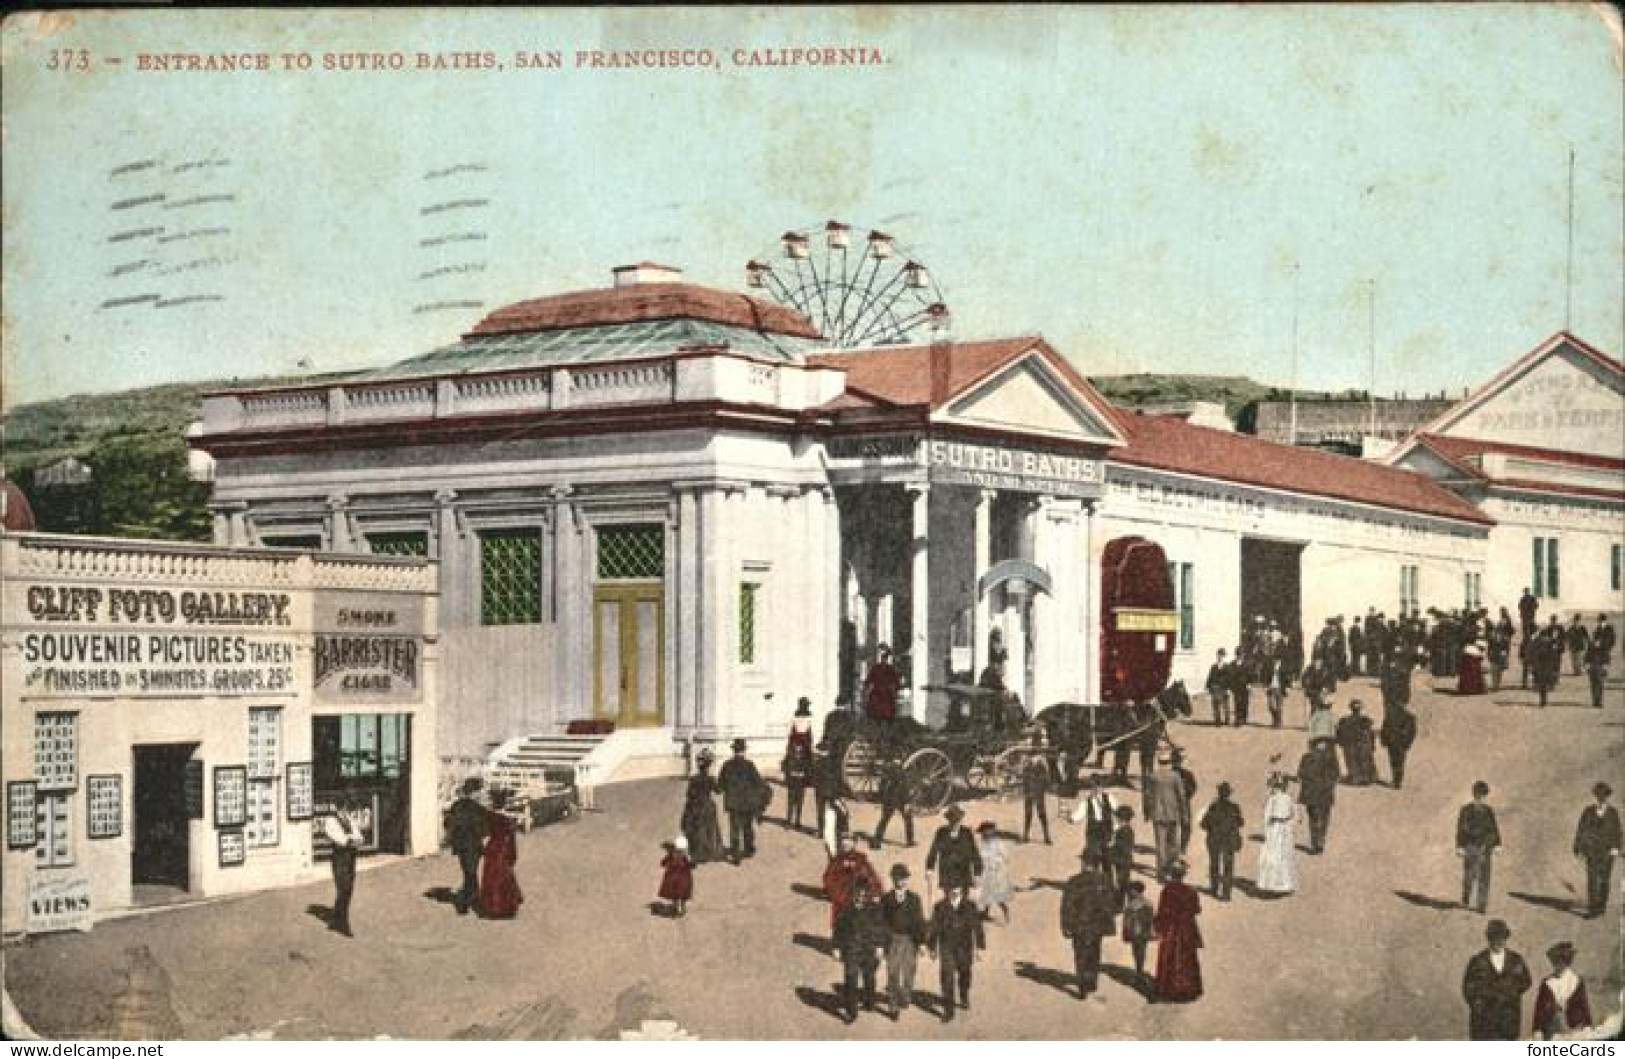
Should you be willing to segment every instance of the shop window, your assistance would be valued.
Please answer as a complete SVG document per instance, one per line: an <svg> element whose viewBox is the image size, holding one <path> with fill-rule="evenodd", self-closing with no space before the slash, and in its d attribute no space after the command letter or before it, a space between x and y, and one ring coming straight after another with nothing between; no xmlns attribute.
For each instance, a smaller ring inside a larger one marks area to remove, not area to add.
<svg viewBox="0 0 1625 1059"><path fill-rule="evenodd" d="M35 730L35 776L40 792L71 791L77 787L77 713L44 712L36 715Z"/></svg>
<svg viewBox="0 0 1625 1059"><path fill-rule="evenodd" d="M403 714L347 714L338 718L338 778L342 780L398 779L406 775L410 757L410 717Z"/></svg>
<svg viewBox="0 0 1625 1059"><path fill-rule="evenodd" d="M739 587L738 613L739 625L739 642L738 660L741 665L757 665L757 619L759 611L761 584L753 582L742 582Z"/></svg>
<svg viewBox="0 0 1625 1059"><path fill-rule="evenodd" d="M597 577L599 581L616 580L658 580L664 577L665 530L661 524L629 524L603 527L597 531Z"/></svg>
<svg viewBox="0 0 1625 1059"><path fill-rule="evenodd" d="M262 546L317 551L322 550L323 542L321 535L317 534L290 534L284 535L270 534L261 534L258 541Z"/></svg>
<svg viewBox="0 0 1625 1059"><path fill-rule="evenodd" d="M1465 572L1464 577L1464 608L1470 611L1478 609L1481 604L1481 573L1475 572Z"/></svg>
<svg viewBox="0 0 1625 1059"><path fill-rule="evenodd" d="M1557 538L1547 538L1537 537L1532 539L1532 590L1535 597L1555 599L1559 597L1559 542Z"/></svg>
<svg viewBox="0 0 1625 1059"><path fill-rule="evenodd" d="M535 624L541 622L542 608L541 573L541 533L533 527L480 532L481 625Z"/></svg>
<svg viewBox="0 0 1625 1059"><path fill-rule="evenodd" d="M250 708L248 712L248 768L246 839L249 847L275 846L279 840L279 785L281 769L281 708Z"/></svg>
<svg viewBox="0 0 1625 1059"><path fill-rule="evenodd" d="M428 557L428 534L424 531L403 531L401 532L382 532L365 534L370 552L376 555L406 557Z"/></svg>
<svg viewBox="0 0 1625 1059"><path fill-rule="evenodd" d="M35 864L41 868L68 867L73 865L72 796L70 792L47 793L42 790L36 803L36 825L38 842L35 847Z"/></svg>

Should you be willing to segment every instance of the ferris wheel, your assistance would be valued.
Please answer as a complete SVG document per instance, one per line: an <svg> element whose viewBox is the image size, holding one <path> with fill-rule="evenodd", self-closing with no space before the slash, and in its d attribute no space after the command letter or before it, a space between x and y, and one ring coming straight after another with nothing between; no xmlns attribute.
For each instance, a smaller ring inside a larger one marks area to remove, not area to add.
<svg viewBox="0 0 1625 1059"><path fill-rule="evenodd" d="M808 317L831 347L904 344L924 334L945 331L949 318L948 309L929 269L885 232L874 229L859 239L851 226L832 219L822 229L812 228L784 232L776 250L765 252L746 264L747 286L766 292L773 300Z"/></svg>

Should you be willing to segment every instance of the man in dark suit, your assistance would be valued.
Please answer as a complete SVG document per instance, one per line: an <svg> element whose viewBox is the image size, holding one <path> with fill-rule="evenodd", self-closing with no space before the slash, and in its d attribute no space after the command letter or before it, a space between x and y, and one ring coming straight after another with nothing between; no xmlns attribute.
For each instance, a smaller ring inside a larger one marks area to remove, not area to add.
<svg viewBox="0 0 1625 1059"><path fill-rule="evenodd" d="M1219 900L1230 900L1234 882L1234 859L1242 844L1243 816L1238 806L1231 800L1232 788L1228 782L1221 782L1217 788L1217 796L1204 813L1200 826L1206 833L1212 895Z"/></svg>
<svg viewBox="0 0 1625 1059"><path fill-rule="evenodd" d="M1252 676L1252 667L1242 648L1238 647L1234 658L1228 668L1229 689L1232 703L1232 721L1234 726L1243 727L1247 725L1250 706L1250 684Z"/></svg>
<svg viewBox="0 0 1625 1059"><path fill-rule="evenodd" d="M1041 826L1044 843L1048 846L1051 842L1046 805L1051 784L1050 763L1043 749L1043 736L1041 731L1034 734L1031 746L1032 751L1023 765L1022 774L1022 783L1024 798L1024 813L1023 844L1030 840L1031 826L1035 815Z"/></svg>
<svg viewBox="0 0 1625 1059"><path fill-rule="evenodd" d="M1330 822L1339 776L1338 766L1330 738L1318 738L1313 743L1310 750L1299 759L1298 778L1300 785L1299 802L1304 805L1310 824L1311 853L1317 855L1323 852L1328 835Z"/></svg>
<svg viewBox="0 0 1625 1059"><path fill-rule="evenodd" d="M1616 642L1616 634L1606 614L1599 614L1591 635L1593 644L1601 644L1605 667L1609 661Z"/></svg>
<svg viewBox="0 0 1625 1059"><path fill-rule="evenodd" d="M1116 803L1114 798L1103 789L1098 776L1090 777L1087 796L1076 805L1071 818L1074 824L1082 824L1084 828L1084 852L1105 870L1109 862L1109 853L1115 822Z"/></svg>
<svg viewBox="0 0 1625 1059"><path fill-rule="evenodd" d="M1457 855L1463 859L1462 905L1483 914L1486 909L1491 880L1491 858L1501 842L1494 811L1486 802L1491 788L1481 779L1473 784L1471 802L1463 806L1459 812L1455 840Z"/></svg>
<svg viewBox="0 0 1625 1059"><path fill-rule="evenodd" d="M1081 870L1066 883L1063 891L1060 912L1061 933L1071 942L1078 981L1078 999L1087 999L1098 987L1102 939L1114 933L1118 897L1095 865L1085 856L1080 854Z"/></svg>
<svg viewBox="0 0 1625 1059"><path fill-rule="evenodd" d="M868 883L861 881L853 889L852 900L836 918L833 936L834 948L843 965L842 997L846 1022L852 1023L857 1016L859 984L862 988L862 1005L865 1010L874 1010L879 952L886 946L889 936L878 908L873 902Z"/></svg>
<svg viewBox="0 0 1625 1059"><path fill-rule="evenodd" d="M1530 641L1527 662L1539 696L1539 707L1547 707L1549 693L1556 687L1559 681L1563 648L1563 634L1554 614L1548 626L1536 633Z"/></svg>
<svg viewBox="0 0 1625 1059"><path fill-rule="evenodd" d="M937 830L927 855L926 868L928 879L934 876L944 893L955 888L971 889L982 870L982 863L975 839L971 832L962 826L964 811L956 804L951 804L945 812L947 823Z"/></svg>
<svg viewBox="0 0 1625 1059"><path fill-rule="evenodd" d="M1531 987L1533 980L1522 956L1506 947L1511 932L1502 920L1489 921L1486 931L1488 947L1471 958L1466 967L1462 989L1464 998L1469 1007L1469 1040L1516 1040L1520 1038L1522 997Z"/></svg>
<svg viewBox="0 0 1625 1059"><path fill-rule="evenodd" d="M743 859L755 856L754 822L763 809L766 786L755 765L745 755L747 745L744 739L735 739L732 744L733 757L723 765L716 783L723 794L724 808L729 818L730 828L730 859L736 865Z"/></svg>
<svg viewBox="0 0 1625 1059"><path fill-rule="evenodd" d="M1564 641L1571 660L1571 675L1576 676L1581 675L1584 657L1591 642L1591 635L1583 624L1579 614L1574 614L1568 627L1564 633Z"/></svg>
<svg viewBox="0 0 1625 1059"><path fill-rule="evenodd" d="M1607 783L1599 782L1592 788L1596 803L1582 811L1573 843L1573 854L1586 862L1588 893L1587 917L1592 918L1601 916L1606 907L1614 859L1620 856L1622 844L1621 819L1616 809L1607 803L1613 791Z"/></svg>
<svg viewBox="0 0 1625 1059"><path fill-rule="evenodd" d="M1600 638L1592 638L1585 651L1585 666L1590 689L1592 707L1598 709L1603 707L1604 682L1606 678L1610 652Z"/></svg>
<svg viewBox="0 0 1625 1059"><path fill-rule="evenodd" d="M1528 587L1525 587L1517 605L1520 618L1520 628L1521 636L1525 639L1530 638L1536 629L1536 619L1539 607L1539 603L1533 595Z"/></svg>
<svg viewBox="0 0 1625 1059"><path fill-rule="evenodd" d="M473 797L481 789L482 781L472 777L462 784L459 796L447 811L446 824L448 842L458 860L462 875L462 885L454 901L458 914L467 914L473 906L478 888L478 869L488 828L488 810Z"/></svg>
<svg viewBox="0 0 1625 1059"><path fill-rule="evenodd" d="M887 990L892 1006L892 1015L894 1019L911 1004L918 955L927 940L928 928L920 896L908 888L910 873L905 865L896 863L890 870L894 888L881 899L881 915L888 929L889 939L886 952Z"/></svg>
<svg viewBox="0 0 1625 1059"><path fill-rule="evenodd" d="M968 1010L972 975L972 966L980 950L986 947L981 913L967 898L967 888L963 886L947 887L947 895L935 905L929 929L928 947L939 964L940 984L944 1008L943 1021L952 1021L957 999L957 1006Z"/></svg>

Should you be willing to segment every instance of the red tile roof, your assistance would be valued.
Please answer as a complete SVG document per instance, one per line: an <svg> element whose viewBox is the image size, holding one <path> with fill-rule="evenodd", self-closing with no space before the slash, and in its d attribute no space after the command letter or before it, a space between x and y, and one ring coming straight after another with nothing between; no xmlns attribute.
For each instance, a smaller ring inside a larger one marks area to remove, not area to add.
<svg viewBox="0 0 1625 1059"><path fill-rule="evenodd" d="M898 406L932 405L931 345L874 348L857 351L819 353L807 357L810 365L845 370L847 390L883 403ZM1033 336L978 342L950 343L943 347L949 359L948 398L955 397L1025 353L1041 340Z"/></svg>
<svg viewBox="0 0 1625 1059"><path fill-rule="evenodd" d="M1129 443L1107 454L1111 462L1228 481L1489 525L1494 522L1474 505L1418 473L1398 469L1370 461L1315 450L1281 445L1256 437L1196 426L1172 417L1147 416L1118 409L1118 421Z"/></svg>
<svg viewBox="0 0 1625 1059"><path fill-rule="evenodd" d="M11 532L30 532L36 529L35 518L25 494L11 481L0 478L0 529Z"/></svg>
<svg viewBox="0 0 1625 1059"><path fill-rule="evenodd" d="M807 338L820 338L818 330L802 315L784 307L738 294L680 282L595 289L537 298L502 307L488 314L466 337L533 332L664 319L698 319L726 325Z"/></svg>
<svg viewBox="0 0 1625 1059"><path fill-rule="evenodd" d="M1625 470L1625 459L1595 455L1564 450L1527 446L1479 439L1424 433L1418 433L1417 439L1455 463L1462 464L1481 476L1481 472L1467 464L1467 460L1488 453L1516 456L1547 462L1613 470Z"/></svg>

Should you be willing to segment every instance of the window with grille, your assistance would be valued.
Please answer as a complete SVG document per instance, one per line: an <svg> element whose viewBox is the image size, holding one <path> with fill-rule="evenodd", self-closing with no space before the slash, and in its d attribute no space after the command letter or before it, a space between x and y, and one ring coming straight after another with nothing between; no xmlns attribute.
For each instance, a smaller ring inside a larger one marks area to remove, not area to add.
<svg viewBox="0 0 1625 1059"><path fill-rule="evenodd" d="M628 524L602 527L597 531L597 575L599 580L658 580L664 577L665 529L661 524Z"/></svg>
<svg viewBox="0 0 1625 1059"><path fill-rule="evenodd" d="M248 712L248 747L247 764L248 774L246 840L249 847L275 846L279 840L279 785L281 766L281 708L250 708Z"/></svg>
<svg viewBox="0 0 1625 1059"><path fill-rule="evenodd" d="M371 553L377 555L407 557L428 557L428 533L423 531L403 531L401 532L389 532L367 533L366 538Z"/></svg>
<svg viewBox="0 0 1625 1059"><path fill-rule="evenodd" d="M534 624L542 621L541 560L542 538L539 530L532 528L487 531L480 533L481 591L481 623L485 625Z"/></svg>
<svg viewBox="0 0 1625 1059"><path fill-rule="evenodd" d="M1556 599L1559 595L1558 539L1537 537L1532 539L1533 555L1533 567L1532 590L1536 597Z"/></svg>
<svg viewBox="0 0 1625 1059"><path fill-rule="evenodd" d="M1174 587L1176 608L1179 619L1179 648L1184 651L1194 647L1194 577L1193 564L1186 562L1168 562L1170 580Z"/></svg>
<svg viewBox="0 0 1625 1059"><path fill-rule="evenodd" d="M1402 614L1415 613L1419 608L1419 567L1415 565L1401 565L1400 608Z"/></svg>
<svg viewBox="0 0 1625 1059"><path fill-rule="evenodd" d="M742 582L739 587L739 663L743 665L753 665L757 663L757 622L761 584L753 582Z"/></svg>
<svg viewBox="0 0 1625 1059"><path fill-rule="evenodd" d="M70 791L77 787L77 713L44 712L36 715L35 728L35 777L40 791Z"/></svg>
<svg viewBox="0 0 1625 1059"><path fill-rule="evenodd" d="M1464 607L1469 610L1477 610L1481 604L1481 573L1475 572L1466 572L1464 576Z"/></svg>

